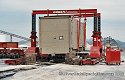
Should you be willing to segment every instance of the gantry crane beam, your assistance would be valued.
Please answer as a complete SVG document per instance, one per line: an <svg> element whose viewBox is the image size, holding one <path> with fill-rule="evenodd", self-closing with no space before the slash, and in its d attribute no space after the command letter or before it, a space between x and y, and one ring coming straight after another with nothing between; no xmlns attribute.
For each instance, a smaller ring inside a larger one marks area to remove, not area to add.
<svg viewBox="0 0 125 80"><path fill-rule="evenodd" d="M97 9L83 9L69 10L52 10L46 9L48 10L33 10L32 14L34 15L39 14L48 14L46 15L53 14L76 14L81 13L79 14L84 13L97 13Z"/></svg>

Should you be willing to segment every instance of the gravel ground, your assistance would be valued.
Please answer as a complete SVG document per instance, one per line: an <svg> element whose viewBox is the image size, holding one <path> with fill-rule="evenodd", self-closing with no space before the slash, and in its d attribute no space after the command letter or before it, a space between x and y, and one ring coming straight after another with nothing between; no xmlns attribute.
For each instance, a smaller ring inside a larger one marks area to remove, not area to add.
<svg viewBox="0 0 125 80"><path fill-rule="evenodd" d="M107 65L103 64L91 65L85 65L81 66L77 65L59 64L52 65L50 66L46 66L44 67L42 66L36 69L26 71L22 71L17 73L11 77L3 79L4 80L125 80L125 62L121 63L121 65ZM122 60L125 60L125 55L123 52L122 55Z"/></svg>

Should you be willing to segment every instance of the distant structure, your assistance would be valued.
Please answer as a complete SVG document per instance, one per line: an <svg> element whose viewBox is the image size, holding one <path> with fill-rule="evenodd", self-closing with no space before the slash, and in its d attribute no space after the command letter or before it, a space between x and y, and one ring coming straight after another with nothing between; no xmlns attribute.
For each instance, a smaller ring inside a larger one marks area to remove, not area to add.
<svg viewBox="0 0 125 80"><path fill-rule="evenodd" d="M0 34L0 42L9 42L9 40L7 36L3 34Z"/></svg>

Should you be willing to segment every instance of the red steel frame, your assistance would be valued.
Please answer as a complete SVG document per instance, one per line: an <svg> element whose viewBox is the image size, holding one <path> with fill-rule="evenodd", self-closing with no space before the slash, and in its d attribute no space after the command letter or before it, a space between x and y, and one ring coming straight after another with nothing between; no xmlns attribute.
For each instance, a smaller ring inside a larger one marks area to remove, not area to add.
<svg viewBox="0 0 125 80"><path fill-rule="evenodd" d="M81 17L79 17L78 24L78 29L77 34L78 32L77 44L78 46L77 47L79 51L80 43L80 34L81 22Z"/></svg>
<svg viewBox="0 0 125 80"><path fill-rule="evenodd" d="M84 17L85 17L86 20L86 17L97 17L95 18L100 17L100 13L97 13L97 9L82 9L68 10L52 10L46 9L48 10L33 10L32 15L32 27L31 38L30 36L31 40L31 47L36 47L36 37L37 39L36 32L37 34L36 29L36 15L39 14L46 14L48 16L51 14L63 14L73 16L75 18L79 18L78 25L78 51L79 49L80 45L79 47L80 37L80 29L81 25L80 27L81 18ZM99 34L101 34L101 32L97 30L98 31L94 31L93 34L93 45L96 45L94 44L98 45L98 42L96 42L95 43L94 38L99 38L99 39L102 37L99 37ZM84 25L84 31L85 29L84 33L84 37L85 36L83 40L84 40L84 49L86 45L86 21ZM99 44L101 44L100 42Z"/></svg>
<svg viewBox="0 0 125 80"><path fill-rule="evenodd" d="M84 35L83 39L84 45L83 44L84 47L84 51L86 47L86 20L87 20L85 16L83 27L83 33L84 31L83 35Z"/></svg>
<svg viewBox="0 0 125 80"><path fill-rule="evenodd" d="M79 14L86 13L97 13L97 9L83 9L69 10L52 10L46 9L48 10L33 10L33 14L32 12L33 15L40 14L48 14L46 15L53 14L77 14L81 13Z"/></svg>

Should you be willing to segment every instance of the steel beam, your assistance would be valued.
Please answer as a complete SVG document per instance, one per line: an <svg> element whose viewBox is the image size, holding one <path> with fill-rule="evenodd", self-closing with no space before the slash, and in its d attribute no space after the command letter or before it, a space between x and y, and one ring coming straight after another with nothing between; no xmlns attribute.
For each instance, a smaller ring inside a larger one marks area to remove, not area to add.
<svg viewBox="0 0 125 80"><path fill-rule="evenodd" d="M36 15L37 14L73 14L86 13L97 13L97 9L83 9L69 10L52 10L46 9L48 10L33 10L33 13L31 13Z"/></svg>

